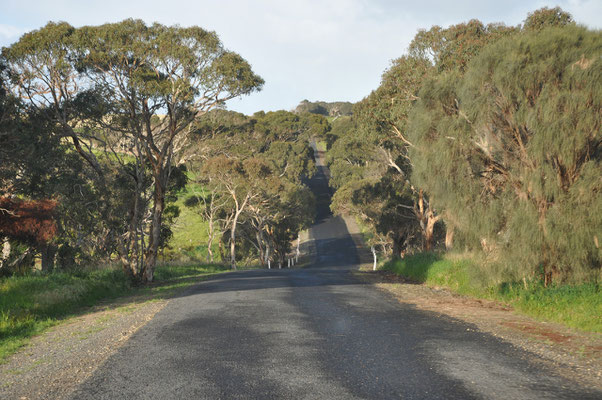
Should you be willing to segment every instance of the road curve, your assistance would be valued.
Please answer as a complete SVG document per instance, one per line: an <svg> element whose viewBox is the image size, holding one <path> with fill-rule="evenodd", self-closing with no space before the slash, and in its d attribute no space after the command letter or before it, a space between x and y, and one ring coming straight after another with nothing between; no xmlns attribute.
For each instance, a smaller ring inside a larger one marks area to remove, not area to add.
<svg viewBox="0 0 602 400"><path fill-rule="evenodd" d="M602 398L602 393L581 388L542 366L536 357L490 335L479 332L473 326L436 313L418 310L411 305L401 304L388 295L354 279L350 271L359 264L355 246L342 219L331 215L328 209L330 194L325 166L320 165L311 185L319 200L317 221L310 231L315 251L312 266L300 269L238 271L219 276L197 285L172 301L72 394L73 399L311 399L383 399L394 398L417 399L466 399L475 398L512 399L571 398L575 399Z"/></svg>

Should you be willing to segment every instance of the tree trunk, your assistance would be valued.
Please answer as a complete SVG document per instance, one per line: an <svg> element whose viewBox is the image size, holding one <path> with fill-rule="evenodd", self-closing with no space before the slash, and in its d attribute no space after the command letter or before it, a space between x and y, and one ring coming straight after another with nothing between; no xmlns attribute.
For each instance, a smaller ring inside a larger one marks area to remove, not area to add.
<svg viewBox="0 0 602 400"><path fill-rule="evenodd" d="M445 241L445 246L448 251L452 249L453 247L453 241L455 230L453 226L449 225L447 225Z"/></svg>
<svg viewBox="0 0 602 400"><path fill-rule="evenodd" d="M270 241L266 242L265 259L266 264L268 261L269 263L271 252L271 248L269 242Z"/></svg>
<svg viewBox="0 0 602 400"><path fill-rule="evenodd" d="M429 252L433 250L434 228L436 221L439 219L435 217L433 212L429 209L427 213L427 222L425 232L425 251Z"/></svg>
<svg viewBox="0 0 602 400"><path fill-rule="evenodd" d="M156 266L158 250L160 242L161 225L162 221L162 215L164 210L165 192L162 182L155 181L155 185L154 200L151 227L147 249L145 256L145 261L142 279L145 282L153 282L154 270Z"/></svg>
<svg viewBox="0 0 602 400"><path fill-rule="evenodd" d="M9 257L11 252L11 245L9 239L5 237L4 239L3 237L2 250L2 254L0 260L0 269L3 268Z"/></svg>
<svg viewBox="0 0 602 400"><path fill-rule="evenodd" d="M54 264L56 251L56 247L51 244L43 244L40 249L41 251L41 267L43 272L51 272L54 268Z"/></svg>
<svg viewBox="0 0 602 400"><path fill-rule="evenodd" d="M440 218L440 216L436 216L429 202L425 202L423 191L420 190L417 204L414 205L414 212L420 224L423 237L423 249L428 252L432 250L433 246L433 233L435 224Z"/></svg>
<svg viewBox="0 0 602 400"><path fill-rule="evenodd" d="M207 243L208 247L207 262L211 262L211 264L214 260L214 258L212 249L212 245L214 238L214 237L213 216L209 220L209 224L208 241Z"/></svg>
<svg viewBox="0 0 602 400"><path fill-rule="evenodd" d="M401 255L401 238L397 236L394 236L393 239L392 258L399 258Z"/></svg>
<svg viewBox="0 0 602 400"><path fill-rule="evenodd" d="M221 261L224 262L226 259L226 255L224 247L224 243L225 237L222 233L222 235L218 243L218 247Z"/></svg>
<svg viewBox="0 0 602 400"><path fill-rule="evenodd" d="M141 214L144 214L143 206L140 201L144 183L144 172L139 160L137 160L134 179L135 183L135 191L133 195L133 202L129 211L129 221L127 234L124 238L120 236L119 251L120 260L124 271L129 278L138 281L142 280L140 274L143 269L144 256L145 248L144 250Z"/></svg>
<svg viewBox="0 0 602 400"><path fill-rule="evenodd" d="M234 217L232 221L232 224L230 232L231 233L230 242L230 253L231 269L236 270L235 248L235 234L237 223L238 218L240 214L239 212L236 212Z"/></svg>
<svg viewBox="0 0 602 400"><path fill-rule="evenodd" d="M260 261L263 267L265 264L265 252L263 243L264 241L262 237L261 230L256 231L256 239L259 251L259 255Z"/></svg>

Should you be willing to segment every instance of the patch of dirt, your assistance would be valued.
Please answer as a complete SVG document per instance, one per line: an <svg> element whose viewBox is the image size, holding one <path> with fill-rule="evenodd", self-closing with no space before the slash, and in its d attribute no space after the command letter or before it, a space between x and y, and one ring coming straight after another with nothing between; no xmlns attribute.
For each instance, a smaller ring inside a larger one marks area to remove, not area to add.
<svg viewBox="0 0 602 400"><path fill-rule="evenodd" d="M489 333L541 357L541 361L552 367L561 374L584 385L602 389L602 334L580 332L555 323L537 321L530 317L514 313L511 307L494 301L471 298L456 294L444 288L434 288L408 281L396 275L380 271L356 271L356 276L391 294L401 302L412 304L420 309L437 312L474 324L480 331Z"/></svg>
<svg viewBox="0 0 602 400"><path fill-rule="evenodd" d="M21 400L44 399L62 399L67 397L79 384L85 380L135 332L150 320L167 304L168 300L163 299L150 301L146 298L124 298L110 304L100 305L84 315L68 319L31 340L29 344L13 355L4 363L0 365L0 399L17 399Z"/></svg>

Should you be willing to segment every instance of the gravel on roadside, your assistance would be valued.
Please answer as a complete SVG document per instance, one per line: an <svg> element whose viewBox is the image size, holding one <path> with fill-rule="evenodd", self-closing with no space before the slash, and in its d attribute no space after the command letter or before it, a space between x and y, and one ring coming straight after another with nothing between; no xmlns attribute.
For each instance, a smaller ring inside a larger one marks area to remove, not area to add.
<svg viewBox="0 0 602 400"><path fill-rule="evenodd" d="M71 318L53 327L42 334L31 339L28 345L21 349L0 366L0 399L32 400L37 399L62 399L67 397L79 384L85 380L135 332L149 321L167 304L168 300L163 299L150 301L146 298L122 298L110 303L95 307L92 311L80 316Z"/></svg>

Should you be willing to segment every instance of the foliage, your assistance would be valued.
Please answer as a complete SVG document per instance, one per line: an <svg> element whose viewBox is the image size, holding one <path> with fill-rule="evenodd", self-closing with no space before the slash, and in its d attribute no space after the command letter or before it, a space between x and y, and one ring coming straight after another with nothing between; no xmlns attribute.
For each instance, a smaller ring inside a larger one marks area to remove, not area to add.
<svg viewBox="0 0 602 400"><path fill-rule="evenodd" d="M332 174L331 185L338 190L334 195L332 208L336 212L350 212L361 219L372 231L373 245L379 245L386 253L397 256L422 242L427 247L432 246L435 223L438 219L430 209L426 197L409 180L411 165L407 149L412 145L407 139L407 119L422 81L433 70L428 60L404 56L394 61L389 69L383 74L381 85L367 97L355 105L351 121L344 124L346 131L339 128L335 131L337 136L329 151L328 160Z"/></svg>
<svg viewBox="0 0 602 400"><path fill-rule="evenodd" d="M178 199L175 204L179 207L180 213L172 225L173 235L168 242L168 246L162 251L162 259L165 260L198 261L207 259L211 261L220 260L213 255L218 251L217 242L213 241L210 250L207 245L209 232L209 223L204 213L206 209L203 201L208 195L202 184L198 183L195 176L190 174L189 183L178 194ZM219 232L215 232L216 238Z"/></svg>
<svg viewBox="0 0 602 400"><path fill-rule="evenodd" d="M190 166L203 190L188 201L189 205L197 208L207 222L208 248L212 245L214 237L221 231L220 249L224 259L226 246L230 247L230 263L234 269L238 260L248 257L258 258L265 265L270 260L282 263L290 252L290 245L300 230L306 228L313 218L313 198L309 190L302 182L316 171L308 142L310 137L324 134L331 128L323 116L307 114L299 115L284 111L257 113L251 118L245 118L239 114L222 111L213 111L202 118L197 125L200 129L191 132L193 144L189 150Z"/></svg>
<svg viewBox="0 0 602 400"><path fill-rule="evenodd" d="M419 59L430 60L439 72L454 70L464 71L469 61L478 54L483 47L498 40L502 37L514 34L519 28L509 27L502 24L493 24L485 25L477 20L471 20L466 23L457 24L444 29L438 26L434 26L429 30L419 30L409 47L409 55Z"/></svg>
<svg viewBox="0 0 602 400"><path fill-rule="evenodd" d="M602 43L600 34L582 28L567 27L549 29L503 40L486 49L469 65L464 76L454 72L444 73L425 83L412 119L412 139L418 148L411 156L415 163L413 179L431 194L440 208L446 210L473 248L479 247L506 266L507 279L531 278L543 273L547 285L552 279L584 281L599 273L602 253L596 243L600 234L602 202L600 180L601 165L600 114L593 111L601 108L600 88L602 66L599 61Z"/></svg>
<svg viewBox="0 0 602 400"><path fill-rule="evenodd" d="M50 200L40 201L24 201L12 200L8 198L0 197L0 213L4 214L0 220L0 232L4 235L8 236L12 239L17 239L25 242L38 243L49 241L56 235L57 228L53 216L56 206L56 202Z"/></svg>
<svg viewBox="0 0 602 400"><path fill-rule="evenodd" d="M542 283L532 283L527 286L522 282L509 282L494 284L486 279L487 269L477 267L483 264L483 260L473 255L455 254L418 253L401 259L393 260L384 265L384 269L414 281L432 286L446 287L461 294L501 301L526 314L542 320L558 322L583 331L602 332L602 304L599 284L591 283L576 285L553 286L545 288Z"/></svg>
<svg viewBox="0 0 602 400"><path fill-rule="evenodd" d="M560 27L568 25L574 25L575 23L572 17L569 13L565 12L559 7L550 8L544 7L531 13L529 13L524 23L523 28L526 31L538 31L550 27Z"/></svg>
<svg viewBox="0 0 602 400"><path fill-rule="evenodd" d="M115 244L105 252L118 251L127 272L137 280L152 281L158 251L170 234L166 225L176 209L167 204L170 189L175 189L170 182L175 177L187 131L196 118L214 108L223 106L225 101L260 89L264 81L252 72L249 64L238 55L224 49L216 34L197 27L164 26L159 24L147 26L141 21L129 19L118 23L74 28L66 23L50 23L38 30L27 33L19 41L3 51L8 67L12 93L25 99L25 105L45 118L46 123L54 127L47 132L58 138L70 138L75 150L96 173L94 185L102 195L100 214ZM125 186L111 187L115 183L125 184L129 193L118 202L125 218L114 218L111 190L122 191Z"/></svg>
<svg viewBox="0 0 602 400"><path fill-rule="evenodd" d="M485 25L475 20L445 28L437 27L419 31L410 46L408 54L396 59L383 75L380 86L355 106L352 118L334 126L328 137L328 161L332 175L331 185L335 190L332 206L333 211L355 214L371 231L371 241L394 256L419 248L429 250L445 239L446 248L457 245L484 252L493 281L531 280L580 282L599 279L601 260L600 236L602 197L600 193L600 85L600 34L575 26L571 16L559 9L544 9L530 13L522 27L507 27L501 24Z"/></svg>

